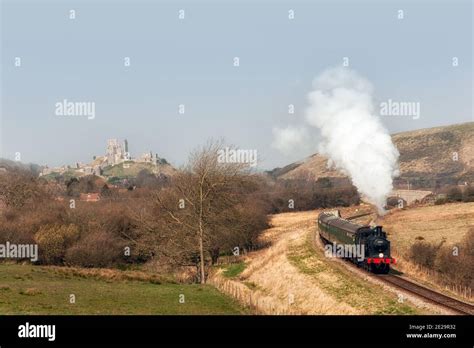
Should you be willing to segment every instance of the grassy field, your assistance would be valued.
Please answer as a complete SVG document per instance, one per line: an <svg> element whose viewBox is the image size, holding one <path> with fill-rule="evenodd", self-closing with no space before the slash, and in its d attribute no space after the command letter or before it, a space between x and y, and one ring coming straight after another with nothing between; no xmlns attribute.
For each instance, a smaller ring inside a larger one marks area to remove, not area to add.
<svg viewBox="0 0 474 348"><path fill-rule="evenodd" d="M86 272L70 272L54 268L13 264L0 264L0 314L7 314L183 314L242 314L246 311L232 299L222 294L212 286L165 283L158 284L157 279L152 277L148 280L130 280L134 277L105 277L99 274L90 274ZM70 294L75 295L75 304L70 303ZM121 272L113 270L114 274Z"/></svg>
<svg viewBox="0 0 474 348"><path fill-rule="evenodd" d="M466 233L470 227L474 226L474 203L452 203L443 205L414 207L406 210L399 210L386 215L378 221L389 234L389 237L392 243L392 247L402 254L405 254L411 245L421 236L426 242L438 243L445 239L448 244L458 243Z"/></svg>

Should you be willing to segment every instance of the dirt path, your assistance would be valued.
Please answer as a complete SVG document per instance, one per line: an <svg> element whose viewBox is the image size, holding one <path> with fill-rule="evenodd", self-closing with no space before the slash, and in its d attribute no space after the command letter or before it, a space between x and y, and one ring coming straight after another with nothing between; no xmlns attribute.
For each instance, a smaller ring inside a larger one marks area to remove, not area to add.
<svg viewBox="0 0 474 348"><path fill-rule="evenodd" d="M272 216L271 222L272 227L265 232L263 238L271 242L271 246L262 250L248 254L245 260L247 267L237 278L227 281L227 292L244 301L259 305L258 311L266 313L329 314L408 314L425 313L406 302L398 302L397 295L384 290L379 286L369 283L353 274L342 265L325 257L323 251L313 246L318 210L308 212L286 213ZM342 215L354 215L363 210L368 210L367 206L342 209ZM223 276L217 275L223 282Z"/></svg>

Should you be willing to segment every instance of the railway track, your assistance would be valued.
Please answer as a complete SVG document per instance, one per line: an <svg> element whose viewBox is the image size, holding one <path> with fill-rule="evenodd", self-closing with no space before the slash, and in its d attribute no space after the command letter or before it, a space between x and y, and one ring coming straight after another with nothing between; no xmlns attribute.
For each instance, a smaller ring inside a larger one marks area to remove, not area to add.
<svg viewBox="0 0 474 348"><path fill-rule="evenodd" d="M388 284L410 293L426 301L448 309L458 314L467 315L474 315L474 305L469 304L445 295L412 282L400 276L394 275L392 274L378 275L369 272L358 267L353 263L348 260L344 263L347 267L359 270L368 275L373 276L377 279ZM324 240L320 239L323 244L326 244Z"/></svg>
<svg viewBox="0 0 474 348"><path fill-rule="evenodd" d="M387 275L378 275L377 277L381 280L403 290L409 292L430 302L447 308L459 314L474 315L474 306L468 303L463 302L414 283L399 276L389 274Z"/></svg>

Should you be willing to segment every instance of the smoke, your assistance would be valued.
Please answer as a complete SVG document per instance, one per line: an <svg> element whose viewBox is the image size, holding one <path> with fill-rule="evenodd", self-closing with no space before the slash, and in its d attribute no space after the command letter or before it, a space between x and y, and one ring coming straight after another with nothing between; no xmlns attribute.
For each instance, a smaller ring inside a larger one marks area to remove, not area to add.
<svg viewBox="0 0 474 348"><path fill-rule="evenodd" d="M286 155L292 154L295 150L299 150L299 152L305 152L310 150L310 138L309 134L308 129L303 126L297 127L289 126L285 128L273 128L273 135L274 139L272 145L272 146L281 152Z"/></svg>
<svg viewBox="0 0 474 348"><path fill-rule="evenodd" d="M353 71L346 68L333 68L325 71L313 81L313 90L308 94L309 106L305 114L306 127L314 127L318 129L321 137L318 149L319 153L329 158L331 164L349 176L360 193L369 201L377 207L380 214L384 213L384 207L386 199L393 188L393 177L398 175L398 151L392 142L390 136L374 112L374 107L372 95L373 88L370 82Z"/></svg>

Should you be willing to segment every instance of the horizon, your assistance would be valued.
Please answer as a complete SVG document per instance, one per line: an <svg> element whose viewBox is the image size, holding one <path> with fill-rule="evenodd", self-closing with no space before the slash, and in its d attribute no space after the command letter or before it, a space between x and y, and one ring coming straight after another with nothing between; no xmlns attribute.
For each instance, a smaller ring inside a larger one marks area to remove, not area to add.
<svg viewBox="0 0 474 348"><path fill-rule="evenodd" d="M32 162L25 162L17 161L8 158L0 157L0 160L8 160L21 163L25 165L37 165L41 167L56 168L56 167L71 166L77 163L88 164L94 162L93 156L105 156L105 150L104 153L92 155L90 162L75 161L61 164L57 166L49 166L48 164ZM440 128L454 127L463 125L471 123L474 123L474 120L455 124L442 125L424 128L415 129L394 133L390 133L390 136L422 130L426 130ZM320 153L315 152L294 162L289 162L279 167L267 168L258 168L258 172L270 171L283 168L294 163L302 162L306 159ZM130 154L131 158L131 161L138 159L140 155L147 153L147 151L142 153ZM180 167L173 164L173 159L168 158L163 158L172 166L177 168ZM122 142L126 139L129 143L128 138L120 139L122 138L110 138L112 139L116 139ZM106 144L109 139L105 140L105 145ZM154 153L153 150L148 150ZM155 154L159 155L158 153ZM158 157L162 158L161 156Z"/></svg>

